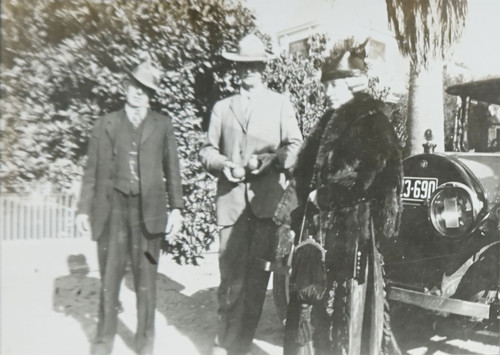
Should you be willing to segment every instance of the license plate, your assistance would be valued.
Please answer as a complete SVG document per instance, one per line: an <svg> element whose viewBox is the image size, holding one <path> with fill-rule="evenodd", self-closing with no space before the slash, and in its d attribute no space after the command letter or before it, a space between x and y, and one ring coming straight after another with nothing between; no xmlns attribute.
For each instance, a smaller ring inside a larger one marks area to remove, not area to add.
<svg viewBox="0 0 500 355"><path fill-rule="evenodd" d="M406 177L405 175L403 182L403 188L402 197L403 201L414 202L421 202L425 200L430 198L432 194L438 185L438 181L437 178L415 177Z"/></svg>

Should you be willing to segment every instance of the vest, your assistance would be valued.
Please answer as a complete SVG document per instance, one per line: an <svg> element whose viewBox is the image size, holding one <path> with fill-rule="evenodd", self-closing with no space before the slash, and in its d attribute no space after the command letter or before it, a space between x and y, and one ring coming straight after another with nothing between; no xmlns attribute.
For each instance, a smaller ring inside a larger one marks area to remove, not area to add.
<svg viewBox="0 0 500 355"><path fill-rule="evenodd" d="M119 124L115 141L115 150L116 154L115 158L115 162L114 188L127 195L136 195L140 193L139 153L139 147L144 123L146 119L144 119L137 129L135 128L126 115L123 115Z"/></svg>

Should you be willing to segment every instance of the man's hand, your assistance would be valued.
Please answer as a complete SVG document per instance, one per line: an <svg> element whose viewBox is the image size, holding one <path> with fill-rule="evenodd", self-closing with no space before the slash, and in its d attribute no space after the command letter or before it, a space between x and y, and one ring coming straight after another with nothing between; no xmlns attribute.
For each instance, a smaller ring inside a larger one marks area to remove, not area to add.
<svg viewBox="0 0 500 355"><path fill-rule="evenodd" d="M165 231L166 237L165 235L165 240L170 243L172 243L176 240L176 236L179 232L182 226L183 218L181 213L179 209L173 209L169 214Z"/></svg>
<svg viewBox="0 0 500 355"><path fill-rule="evenodd" d="M225 162L223 166L222 171L227 180L234 183L238 183L243 181L245 177L244 174L244 168L239 165L232 162L228 160L228 161ZM237 177L233 176L233 174L232 169L236 169L234 168L240 168L243 173L242 177Z"/></svg>
<svg viewBox="0 0 500 355"><path fill-rule="evenodd" d="M90 227L89 216L86 214L77 214L75 218L75 223L76 229L78 234L83 235L88 234L90 231Z"/></svg>
<svg viewBox="0 0 500 355"><path fill-rule="evenodd" d="M275 161L277 156L276 153L263 153L256 156L259 162L259 168L250 172L252 173L250 174L257 175L267 170Z"/></svg>

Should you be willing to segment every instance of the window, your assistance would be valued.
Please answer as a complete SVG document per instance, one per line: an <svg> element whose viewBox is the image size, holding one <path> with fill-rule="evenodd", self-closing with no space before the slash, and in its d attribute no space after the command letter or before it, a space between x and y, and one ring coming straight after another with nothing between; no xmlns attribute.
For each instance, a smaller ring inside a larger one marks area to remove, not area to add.
<svg viewBox="0 0 500 355"><path fill-rule="evenodd" d="M300 40L289 43L289 49L290 53L297 53L307 57L308 55L308 50L307 39L304 39Z"/></svg>

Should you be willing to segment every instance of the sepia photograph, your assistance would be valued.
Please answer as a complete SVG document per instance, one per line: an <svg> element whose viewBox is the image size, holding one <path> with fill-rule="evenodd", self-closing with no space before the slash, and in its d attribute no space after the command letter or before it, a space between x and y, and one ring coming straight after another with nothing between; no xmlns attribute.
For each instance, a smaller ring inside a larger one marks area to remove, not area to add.
<svg viewBox="0 0 500 355"><path fill-rule="evenodd" d="M0 355L448 355L500 355L500 0L1 0L0 83Z"/></svg>

